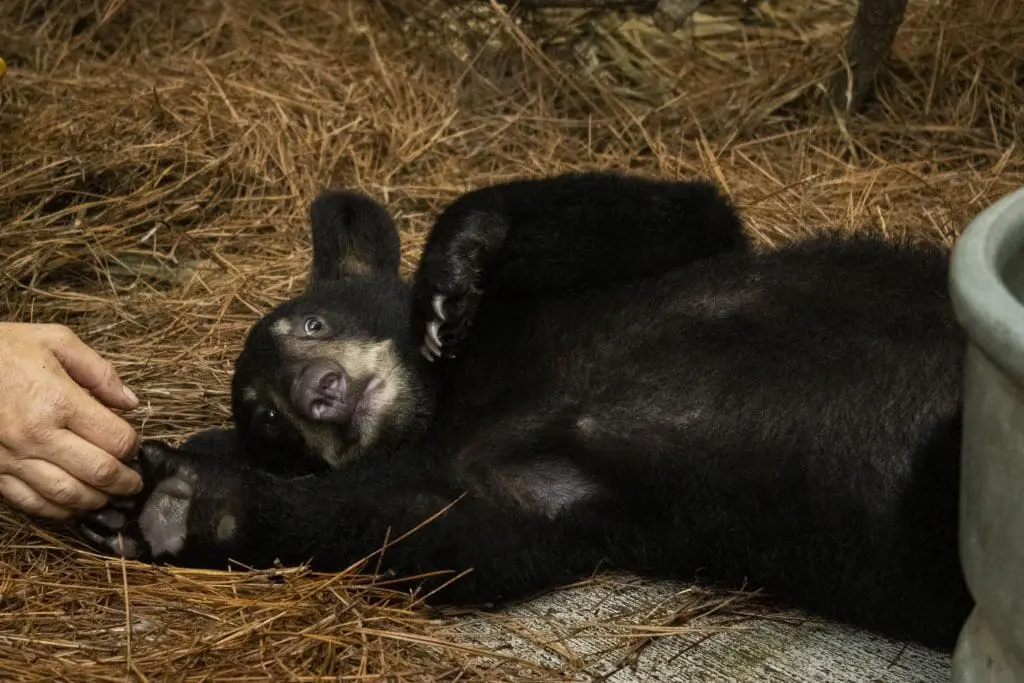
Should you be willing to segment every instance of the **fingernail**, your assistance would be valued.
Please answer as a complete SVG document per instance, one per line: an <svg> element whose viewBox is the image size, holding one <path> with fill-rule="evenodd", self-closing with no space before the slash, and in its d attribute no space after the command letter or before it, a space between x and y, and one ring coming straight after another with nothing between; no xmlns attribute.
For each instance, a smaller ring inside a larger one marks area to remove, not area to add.
<svg viewBox="0 0 1024 683"><path fill-rule="evenodd" d="M123 392L127 399L133 404L138 404L138 398L134 392L126 386L123 386Z"/></svg>

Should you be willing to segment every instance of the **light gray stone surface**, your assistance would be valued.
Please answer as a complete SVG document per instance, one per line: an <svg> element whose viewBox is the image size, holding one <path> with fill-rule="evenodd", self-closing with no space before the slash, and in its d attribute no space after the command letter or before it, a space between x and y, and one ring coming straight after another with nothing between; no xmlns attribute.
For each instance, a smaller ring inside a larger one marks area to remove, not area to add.
<svg viewBox="0 0 1024 683"><path fill-rule="evenodd" d="M921 647L897 642L840 625L825 623L794 613L761 618L752 610L750 619L725 623L711 615L691 619L693 607L706 602L706 595L683 585L666 582L647 583L625 578L621 583L613 580L558 591L489 615L458 618L454 627L459 638L564 672L564 677L552 675L552 680L606 680L613 683L651 682L822 683L931 683L951 680L950 656ZM681 625L655 628L654 637L645 639L639 624L670 623L674 611L685 615Z"/></svg>

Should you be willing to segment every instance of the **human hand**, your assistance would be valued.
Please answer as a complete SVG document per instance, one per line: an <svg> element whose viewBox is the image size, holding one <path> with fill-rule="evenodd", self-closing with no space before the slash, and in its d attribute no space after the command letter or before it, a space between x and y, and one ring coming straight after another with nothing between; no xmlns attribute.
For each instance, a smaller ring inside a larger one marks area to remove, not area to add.
<svg viewBox="0 0 1024 683"><path fill-rule="evenodd" d="M129 424L109 408L133 409L139 400L124 386L111 365L64 326L44 324L0 323L0 495L21 511L34 516L63 519L83 510L97 509L106 504L110 495L132 495L143 488L140 475L120 461L136 452L138 436Z"/></svg>

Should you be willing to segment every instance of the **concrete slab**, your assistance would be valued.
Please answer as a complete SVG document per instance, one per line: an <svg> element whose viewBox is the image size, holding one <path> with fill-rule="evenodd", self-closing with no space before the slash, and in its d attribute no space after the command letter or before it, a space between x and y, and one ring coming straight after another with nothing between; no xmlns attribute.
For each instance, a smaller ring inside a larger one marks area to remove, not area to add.
<svg viewBox="0 0 1024 683"><path fill-rule="evenodd" d="M648 583L626 580L597 583L555 592L492 614L458 619L455 628L459 637L528 661L563 671L570 680L604 680L614 683L650 682L821 683L932 683L951 680L951 657L919 646L897 642L839 624L823 623L795 612L761 619L754 612L740 623L726 624L712 614L690 619L693 607L707 601L688 586L669 582ZM674 611L687 614L679 625L671 625Z"/></svg>

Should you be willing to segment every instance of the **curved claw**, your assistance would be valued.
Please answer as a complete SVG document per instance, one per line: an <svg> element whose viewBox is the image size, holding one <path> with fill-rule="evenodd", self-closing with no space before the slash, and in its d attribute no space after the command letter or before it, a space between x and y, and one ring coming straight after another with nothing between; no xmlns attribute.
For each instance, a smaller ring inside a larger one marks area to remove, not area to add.
<svg viewBox="0 0 1024 683"><path fill-rule="evenodd" d="M79 534L85 537L88 541L96 546L104 549L108 549L108 537L105 536L91 529L83 523L74 530Z"/></svg>
<svg viewBox="0 0 1024 683"><path fill-rule="evenodd" d="M432 310L441 323L446 322L447 321L447 317L444 311L444 304L446 300L446 297L442 295L436 295L431 299Z"/></svg>
<svg viewBox="0 0 1024 683"><path fill-rule="evenodd" d="M427 326L426 340L430 345L432 349L436 349L437 353L440 354L440 350L442 349L443 345L439 337L440 322L436 321L431 321Z"/></svg>
<svg viewBox="0 0 1024 683"><path fill-rule="evenodd" d="M428 331L424 338L424 343L421 347L421 353L427 356L428 360L432 361L437 358L441 357L441 347L435 330L432 336L428 325ZM431 323L431 325L436 325L436 323Z"/></svg>

